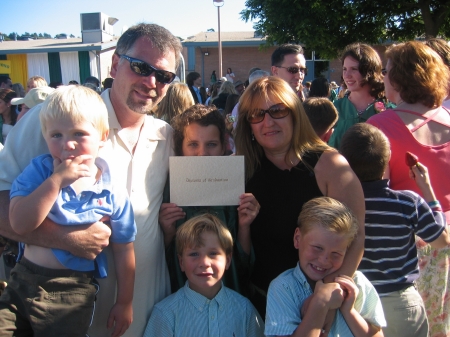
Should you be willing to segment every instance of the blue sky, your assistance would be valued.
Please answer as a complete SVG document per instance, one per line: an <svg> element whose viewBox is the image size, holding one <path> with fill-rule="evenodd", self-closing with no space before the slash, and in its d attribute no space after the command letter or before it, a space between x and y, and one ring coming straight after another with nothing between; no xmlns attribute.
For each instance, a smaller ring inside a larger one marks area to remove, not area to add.
<svg viewBox="0 0 450 337"><path fill-rule="evenodd" d="M1 0L1 7L2 17L0 21L0 32L7 34L16 31L19 35L25 32L34 33L47 33L53 36L60 33L72 34L77 37L81 36L80 13L102 12L119 20L114 26L114 35L120 35L123 27L128 27L139 22L157 23L170 30L174 35L184 38L212 28L217 31L217 9L213 4L213 0L39 0ZM239 14L245 7L245 0L224 0L224 6L220 8L221 18L221 31L252 31L252 22L246 23L241 20Z"/></svg>

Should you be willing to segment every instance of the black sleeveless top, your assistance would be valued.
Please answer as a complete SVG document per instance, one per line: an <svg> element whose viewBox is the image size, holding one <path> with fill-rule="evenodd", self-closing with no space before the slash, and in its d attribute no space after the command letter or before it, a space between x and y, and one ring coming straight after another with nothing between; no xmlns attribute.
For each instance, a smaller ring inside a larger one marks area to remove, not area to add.
<svg viewBox="0 0 450 337"><path fill-rule="evenodd" d="M316 197L323 196L317 184L313 170L323 152L308 152L302 159L298 165L290 170L281 170L264 156L261 160L261 165L246 185L246 192L253 193L261 206L259 214L251 225L251 238L255 256L255 262L251 276L251 282L263 291L267 292L270 282L281 273L296 266L298 259L298 252L293 245L293 237L299 214L304 203Z"/></svg>

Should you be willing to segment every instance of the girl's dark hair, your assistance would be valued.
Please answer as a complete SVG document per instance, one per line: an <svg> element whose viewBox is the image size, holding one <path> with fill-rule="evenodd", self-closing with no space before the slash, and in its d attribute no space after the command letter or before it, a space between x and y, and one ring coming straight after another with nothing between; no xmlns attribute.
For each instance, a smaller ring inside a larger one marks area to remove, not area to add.
<svg viewBox="0 0 450 337"><path fill-rule="evenodd" d="M182 146L185 135L185 128L189 125L195 123L205 127L210 125L214 125L218 128L220 136L220 141L223 149L225 145L225 122L223 117L215 106L205 106L201 104L196 104L185 111L181 114L174 117L171 124L174 130L173 136L174 144L174 151L176 156L183 156Z"/></svg>
<svg viewBox="0 0 450 337"><path fill-rule="evenodd" d="M381 72L382 68L382 63L379 55L373 48L368 45L360 43L354 43L349 45L345 48L341 57L342 65L344 62L345 58L349 56L359 62L359 71L363 78L360 84L362 87L367 83L370 87L370 95L375 98L380 98L384 97L384 86L383 77Z"/></svg>

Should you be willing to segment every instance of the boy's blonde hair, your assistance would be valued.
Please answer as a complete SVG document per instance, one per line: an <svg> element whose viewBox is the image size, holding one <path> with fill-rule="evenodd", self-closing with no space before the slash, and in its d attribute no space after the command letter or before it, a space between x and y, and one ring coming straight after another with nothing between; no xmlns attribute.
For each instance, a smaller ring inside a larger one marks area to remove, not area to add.
<svg viewBox="0 0 450 337"><path fill-rule="evenodd" d="M349 240L348 247L356 237L358 229L358 223L356 217L350 209L342 203L334 199L327 197L319 197L306 202L303 206L298 219L298 227L303 236L307 234L313 227L320 226L324 229L335 234L347 236Z"/></svg>
<svg viewBox="0 0 450 337"><path fill-rule="evenodd" d="M43 77L39 76L31 76L27 81L27 85L34 81L35 87L41 87L48 86L48 84L46 80Z"/></svg>
<svg viewBox="0 0 450 337"><path fill-rule="evenodd" d="M225 252L228 255L232 254L233 244L233 239L229 230L225 226L220 219L213 215L208 213L207 213L191 218L178 228L176 236L176 247L178 255L182 255L186 248L194 248L203 246L204 244L200 235L206 232L211 232L217 235L221 247Z"/></svg>
<svg viewBox="0 0 450 337"><path fill-rule="evenodd" d="M69 117L73 122L87 121L91 123L98 131L101 136L105 135L109 130L107 109L101 97L94 90L78 85L71 85L69 86L63 86L59 87L50 94L44 102L40 114L40 119L42 131L45 135L47 122L53 120Z"/></svg>

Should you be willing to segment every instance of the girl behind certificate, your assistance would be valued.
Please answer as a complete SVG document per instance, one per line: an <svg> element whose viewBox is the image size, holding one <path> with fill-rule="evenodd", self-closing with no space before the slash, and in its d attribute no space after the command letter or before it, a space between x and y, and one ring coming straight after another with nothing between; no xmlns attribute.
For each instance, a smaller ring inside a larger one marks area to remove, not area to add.
<svg viewBox="0 0 450 337"><path fill-rule="evenodd" d="M166 247L166 255L171 281L172 293L184 286L187 278L180 269L175 244L175 234L178 227L191 218L202 213L212 213L221 219L229 229L236 243L234 247L234 257L231 264L224 277L223 281L226 286L240 293L245 293L246 276L249 270L248 265L250 258L251 247L247 245L240 246L240 242L249 242L250 225L259 211L259 204L252 194L248 193L240 195L240 204L237 209L233 206L201 206L179 207L173 203L169 203L169 189L167 185L160 211L159 222L164 234L164 240ZM174 130L174 150L176 156L223 156L225 151L225 124L224 119L218 110L214 107L208 107L198 104L188 109L183 113L175 117L172 122Z"/></svg>

